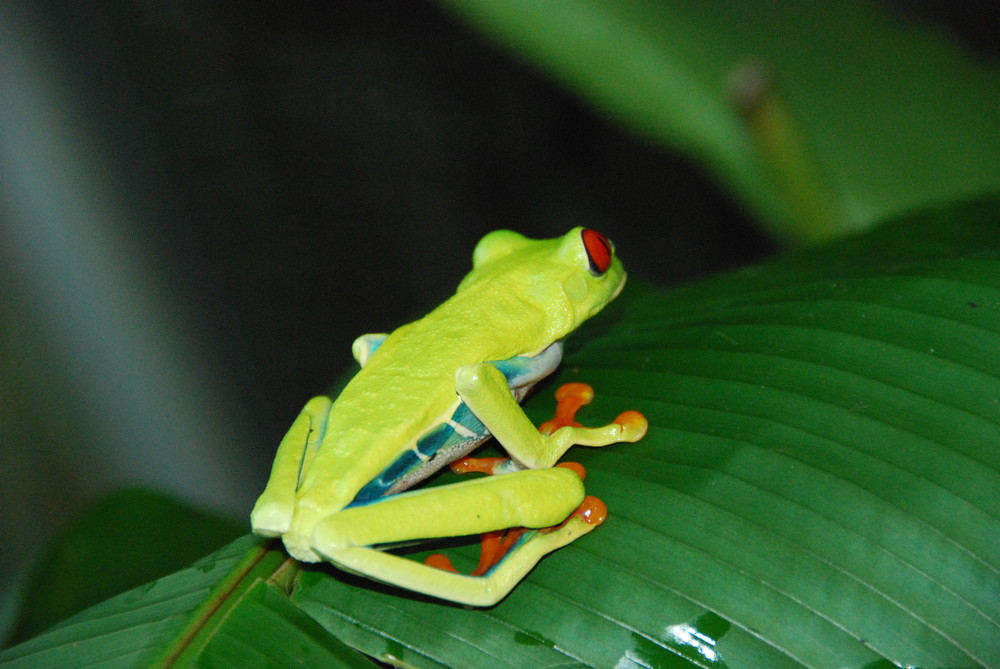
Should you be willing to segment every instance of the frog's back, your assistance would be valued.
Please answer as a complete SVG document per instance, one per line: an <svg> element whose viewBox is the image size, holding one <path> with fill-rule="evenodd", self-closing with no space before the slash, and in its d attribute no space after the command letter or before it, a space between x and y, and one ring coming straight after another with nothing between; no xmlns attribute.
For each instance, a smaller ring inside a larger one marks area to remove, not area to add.
<svg viewBox="0 0 1000 669"><path fill-rule="evenodd" d="M503 308L496 312L499 317L471 318L460 300L453 298L434 311L430 317L403 326L388 336L337 398L332 407L318 458L325 461L321 467L313 467L314 471L339 472L336 484L341 503L348 503L359 490L416 443L419 438L435 426L448 420L459 404L454 381L456 369L466 365L510 358L543 348L548 343L522 336L531 329L522 312L519 324L503 318ZM508 336L513 329L518 336Z"/></svg>
<svg viewBox="0 0 1000 669"><path fill-rule="evenodd" d="M455 371L465 365L507 359L515 356L535 353L552 342L545 340L542 315L527 309L522 301L480 290L457 294L422 319L405 325L389 335L347 387L337 401L352 418L346 420L367 422L387 428L392 435L405 425L425 426L457 401L454 380Z"/></svg>

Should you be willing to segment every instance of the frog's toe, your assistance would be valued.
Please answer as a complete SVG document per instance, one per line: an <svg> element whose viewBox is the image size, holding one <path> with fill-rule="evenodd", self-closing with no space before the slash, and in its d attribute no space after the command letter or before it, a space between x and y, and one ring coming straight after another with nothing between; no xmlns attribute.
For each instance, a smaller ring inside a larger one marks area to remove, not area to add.
<svg viewBox="0 0 1000 669"><path fill-rule="evenodd" d="M636 442L646 435L648 431L648 421L642 413L633 410L629 410L622 413L615 419L615 423L621 426L621 441L632 442Z"/></svg>

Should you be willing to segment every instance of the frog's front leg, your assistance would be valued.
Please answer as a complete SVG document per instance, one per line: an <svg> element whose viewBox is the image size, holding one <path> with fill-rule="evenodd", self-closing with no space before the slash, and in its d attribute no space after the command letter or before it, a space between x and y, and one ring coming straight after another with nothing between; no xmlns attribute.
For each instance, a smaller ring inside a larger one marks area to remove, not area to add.
<svg viewBox="0 0 1000 669"><path fill-rule="evenodd" d="M346 570L415 591L474 606L490 606L503 598L545 554L569 543L599 524L604 519L590 514L591 507L585 503L582 481L573 470L562 468L523 471L471 480L451 485L405 492L383 498L363 506L352 507L330 516L317 524L312 536L313 548L326 559ZM372 547L376 545L425 539L478 534L511 527L546 528L527 532L519 547L483 576L468 576L422 564Z"/></svg>
<svg viewBox="0 0 1000 669"><path fill-rule="evenodd" d="M599 447L621 442L636 442L644 436L648 428L645 418L636 412L626 412L608 425L593 428L570 425L558 428L550 434L540 433L530 421L511 393L504 374L490 363L463 366L456 371L456 389L463 401L518 464L531 469L553 466L572 445Z"/></svg>
<svg viewBox="0 0 1000 669"><path fill-rule="evenodd" d="M352 343L352 354L358 364L363 368L369 359L388 336L386 333L376 333L372 334L366 334L359 337Z"/></svg>
<svg viewBox="0 0 1000 669"><path fill-rule="evenodd" d="M251 514L251 523L254 532L263 536L274 537L283 535L290 528L295 508L297 490L302 473L307 470L317 452L332 403L330 397L318 396L310 399L295 420L278 447L266 487L258 499Z"/></svg>

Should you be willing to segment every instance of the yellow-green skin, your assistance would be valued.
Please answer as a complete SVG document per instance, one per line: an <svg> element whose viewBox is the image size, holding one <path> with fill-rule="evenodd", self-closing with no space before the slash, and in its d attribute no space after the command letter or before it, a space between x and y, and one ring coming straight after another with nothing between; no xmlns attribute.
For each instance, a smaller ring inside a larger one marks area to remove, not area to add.
<svg viewBox="0 0 1000 669"><path fill-rule="evenodd" d="M475 247L472 269L452 297L423 318L399 328L378 344L379 336L362 337L355 343L354 354L363 367L333 403L325 397L311 399L279 447L268 485L251 514L255 533L281 537L292 556L307 561L327 560L344 569L446 599L485 606L501 599L544 554L589 530L567 522L570 531L540 534L488 575L476 578L438 570L368 547L373 544L476 533L516 526L543 527L560 524L583 500L583 483L569 470L551 467L572 444L599 446L642 437L615 423L601 428L561 428L548 437L537 432L518 405L503 375L488 362L538 354L598 312L622 290L626 276L621 263L613 254L606 272L595 272L583 240L580 227L559 238L535 241L505 229L488 234ZM466 481L454 485L393 494L366 505L347 508L361 489L434 427L448 420L461 399L525 471Z"/></svg>

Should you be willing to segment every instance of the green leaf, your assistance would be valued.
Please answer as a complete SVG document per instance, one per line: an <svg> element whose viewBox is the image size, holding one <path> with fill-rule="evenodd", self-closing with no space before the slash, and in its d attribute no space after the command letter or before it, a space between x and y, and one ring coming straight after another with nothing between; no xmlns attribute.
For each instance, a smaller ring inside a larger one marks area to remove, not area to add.
<svg viewBox="0 0 1000 669"><path fill-rule="evenodd" d="M0 665L12 667L143 667L192 666L233 667L260 666L334 666L371 667L370 662L328 634L284 597L280 586L282 575L296 569L283 552L271 549L265 541L248 535L181 571L108 600L60 624L44 634L0 654Z"/></svg>
<svg viewBox="0 0 1000 669"><path fill-rule="evenodd" d="M543 70L602 111L653 140L682 151L702 162L765 222L782 235L801 240L823 239L934 204L1000 190L1000 75L995 65L976 61L957 44L912 21L904 21L871 2L803 3L750 2L704 3L686 0L539 2L531 0L439 0L445 6Z"/></svg>
<svg viewBox="0 0 1000 669"><path fill-rule="evenodd" d="M17 643L98 602L177 570L244 533L247 524L220 518L177 502L153 491L135 489L121 491L99 501L77 517L56 539L34 567L22 598L24 603L11 637L11 643Z"/></svg>
<svg viewBox="0 0 1000 669"><path fill-rule="evenodd" d="M579 418L595 425L628 408L644 411L651 433L638 444L570 452L587 467L587 491L605 500L611 515L600 529L543 560L506 600L489 609L463 608L380 585L321 565L298 567L258 540L244 538L198 565L99 605L0 656L14 666L104 663L120 666L287 664L300 651L313 664L353 658L342 643L390 663L418 666L892 667L1000 667L1000 379L1000 217L994 200L882 226L872 233L675 289L654 289L634 283L606 313L571 338L557 382L582 379L596 387L597 399ZM538 422L551 413L553 384L539 389L525 407ZM477 557L476 545L448 549L459 569L470 569Z"/></svg>
<svg viewBox="0 0 1000 669"><path fill-rule="evenodd" d="M227 583L231 572L246 573L267 554L259 547L260 542L245 538L200 561L192 567L108 600L75 616L37 637L0 653L0 661L6 666L106 666L113 667L148 666L154 658L162 655L174 639L180 637L186 628L186 618L210 600L213 590Z"/></svg>

